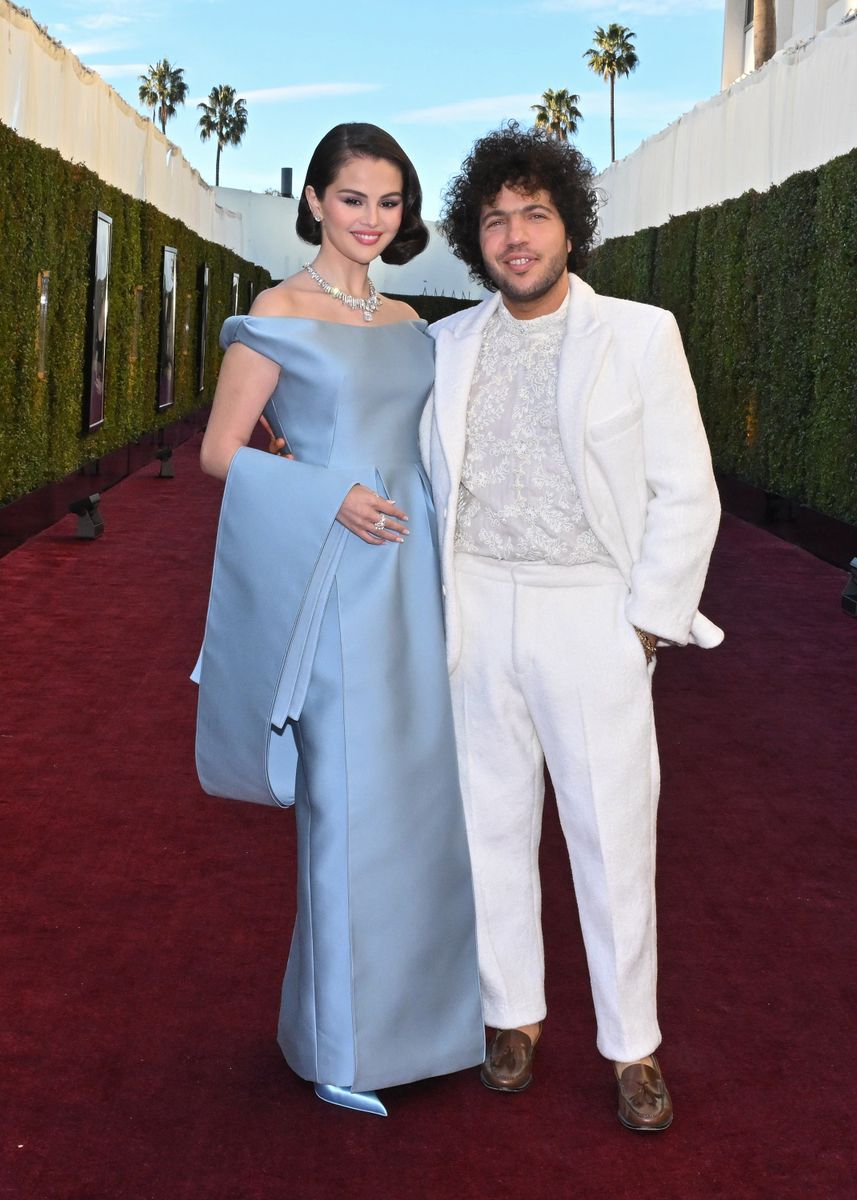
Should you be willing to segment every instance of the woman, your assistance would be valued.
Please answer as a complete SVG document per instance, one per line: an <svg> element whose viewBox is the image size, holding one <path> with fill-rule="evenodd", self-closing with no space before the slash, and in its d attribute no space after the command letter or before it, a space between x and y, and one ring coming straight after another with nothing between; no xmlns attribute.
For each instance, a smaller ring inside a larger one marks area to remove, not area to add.
<svg viewBox="0 0 857 1200"><path fill-rule="evenodd" d="M279 1041L289 1065L327 1101L386 1115L373 1089L476 1065L484 1056L471 881L459 791L445 662L433 509L416 442L419 416L432 385L434 352L424 324L407 304L378 296L367 274L373 259L403 264L423 249L429 237L420 217L421 191L412 164L391 136L373 125L346 124L329 131L312 156L296 222L299 235L321 248L311 265L257 297L249 316L227 319L222 337L226 350L201 455L204 471L227 480L201 671L198 759L203 786L215 793L287 804L294 785L298 835L298 915L283 987ZM286 436L294 462L244 448L263 411L276 433Z"/></svg>

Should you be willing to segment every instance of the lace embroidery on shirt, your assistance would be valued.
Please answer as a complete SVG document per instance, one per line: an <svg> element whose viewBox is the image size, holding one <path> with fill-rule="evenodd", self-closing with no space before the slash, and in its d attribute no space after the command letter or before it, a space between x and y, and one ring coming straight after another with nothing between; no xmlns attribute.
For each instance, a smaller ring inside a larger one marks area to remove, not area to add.
<svg viewBox="0 0 857 1200"><path fill-rule="evenodd" d="M567 299L557 312L531 321L515 320L501 302L485 327L468 407L465 457L458 499L456 549L504 560L571 564L610 559L589 526L563 451L557 419L557 379L560 350L566 322Z"/></svg>

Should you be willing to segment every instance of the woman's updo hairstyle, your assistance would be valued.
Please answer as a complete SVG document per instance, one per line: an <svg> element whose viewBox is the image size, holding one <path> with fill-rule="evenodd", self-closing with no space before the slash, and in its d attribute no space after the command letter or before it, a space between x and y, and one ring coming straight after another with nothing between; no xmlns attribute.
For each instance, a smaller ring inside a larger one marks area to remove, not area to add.
<svg viewBox="0 0 857 1200"><path fill-rule="evenodd" d="M301 239L313 245L321 245L321 228L313 217L306 196L306 187L311 186L319 198L323 198L325 191L347 161L357 157L385 160L398 167L402 176L403 212L401 224L395 237L380 256L383 262L394 265L407 263L425 248L429 239L428 231L421 218L422 191L417 174L409 158L391 135L375 125L366 123L344 123L334 127L320 141L311 158L299 200L296 231Z"/></svg>

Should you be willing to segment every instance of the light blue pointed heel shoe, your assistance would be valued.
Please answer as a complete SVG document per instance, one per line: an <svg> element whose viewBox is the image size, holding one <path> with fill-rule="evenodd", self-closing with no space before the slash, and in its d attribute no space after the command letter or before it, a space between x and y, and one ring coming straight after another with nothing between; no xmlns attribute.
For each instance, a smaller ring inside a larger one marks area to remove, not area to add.
<svg viewBox="0 0 857 1200"><path fill-rule="evenodd" d="M316 1083L314 1086L316 1095L326 1102L341 1107L385 1117L389 1114L375 1092L354 1092L347 1088L340 1087L335 1085Z"/></svg>

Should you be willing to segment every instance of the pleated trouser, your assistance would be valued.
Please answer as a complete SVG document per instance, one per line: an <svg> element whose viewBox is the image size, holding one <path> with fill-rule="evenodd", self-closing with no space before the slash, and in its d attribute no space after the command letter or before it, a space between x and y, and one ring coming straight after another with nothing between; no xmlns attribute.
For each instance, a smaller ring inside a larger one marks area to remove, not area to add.
<svg viewBox="0 0 857 1200"><path fill-rule="evenodd" d="M481 983L486 1024L502 1029L536 1022L546 1015L538 858L544 793L543 765L548 762L570 860L597 1021L597 1047L606 1058L629 1062L650 1053L661 1042L656 1010L655 844L659 773L651 694L651 669L625 611L627 587L615 568L595 563L568 567L507 563L459 553L455 567L463 633L461 658L451 677L460 774L474 877Z"/></svg>

